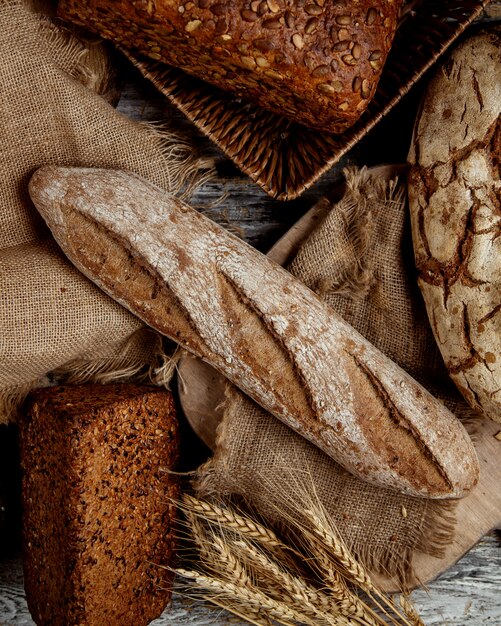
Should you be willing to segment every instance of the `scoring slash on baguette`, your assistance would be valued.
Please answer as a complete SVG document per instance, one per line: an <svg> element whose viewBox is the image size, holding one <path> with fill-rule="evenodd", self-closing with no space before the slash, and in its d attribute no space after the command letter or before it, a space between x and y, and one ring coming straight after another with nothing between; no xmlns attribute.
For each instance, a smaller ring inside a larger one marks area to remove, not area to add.
<svg viewBox="0 0 501 626"><path fill-rule="evenodd" d="M152 327L211 364L257 402L361 479L415 495L439 498L461 497L478 479L478 463L473 445L459 420L405 372L375 348L303 284L269 259L190 207L134 174L111 170L46 166L36 171L30 182L30 195L67 257L92 281Z"/></svg>

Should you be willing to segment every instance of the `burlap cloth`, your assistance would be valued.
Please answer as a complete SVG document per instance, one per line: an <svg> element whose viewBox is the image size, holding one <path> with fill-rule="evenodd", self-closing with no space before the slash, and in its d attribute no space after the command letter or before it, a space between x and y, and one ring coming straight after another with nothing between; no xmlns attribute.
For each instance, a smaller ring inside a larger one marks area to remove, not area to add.
<svg viewBox="0 0 501 626"><path fill-rule="evenodd" d="M332 515L342 535L357 554L372 570L395 576L404 587L413 581L411 562L413 553L418 550L439 558L452 538L454 527L453 503L413 498L372 486L353 477L318 449L271 416L234 388L229 386L223 421L219 426L216 451L213 458L200 469L195 486L200 496L239 496L272 521L287 525L288 502L295 502L291 510L296 510L303 493L314 489L320 501ZM421 297L416 286L412 246L406 211L404 186L370 174L367 170L348 170L346 194L303 245L288 269L322 297L363 335L444 401L460 417L472 417L471 412L451 383L433 338Z"/></svg>
<svg viewBox="0 0 501 626"><path fill-rule="evenodd" d="M37 215L27 195L27 181L36 168L47 163L131 169L169 191L177 192L205 164L194 154L191 145L171 131L161 131L124 118L96 93L102 81L94 51L19 0L0 1L0 282L0 422L11 420L28 390L55 375L79 381L120 379L165 365L161 338L97 289L64 259ZM438 556L452 533L451 506L405 497L369 486L351 477L318 450L236 392L230 392L216 454L199 475L199 492L242 496L262 512L276 518L273 502L296 498L298 482L307 477L335 519L344 537L371 567L399 575L402 581L409 580L411 556L416 549ZM452 389L432 338L421 301L414 285L412 252L401 192L352 173L349 178L349 192L299 253L289 269L330 303L366 337L442 398L459 414L466 413L464 403Z"/></svg>
<svg viewBox="0 0 501 626"><path fill-rule="evenodd" d="M204 165L189 143L171 130L156 128L127 119L98 94L106 78L107 62L105 54L95 44L83 42L37 11L50 12L50 2L11 0L1 0L0 5L0 384L0 423L12 420L25 395L33 386L44 384L50 372L71 376L74 381L116 380L163 367L163 346L159 337L123 308L106 296L69 264L54 243L28 197L27 182L36 168L46 164L97 166L132 170L171 192L178 192Z"/></svg>

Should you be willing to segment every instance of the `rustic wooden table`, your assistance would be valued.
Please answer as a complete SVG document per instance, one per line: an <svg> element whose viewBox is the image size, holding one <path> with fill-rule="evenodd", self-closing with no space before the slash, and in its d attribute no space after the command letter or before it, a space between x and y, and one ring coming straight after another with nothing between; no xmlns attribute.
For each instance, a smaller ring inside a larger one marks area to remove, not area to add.
<svg viewBox="0 0 501 626"><path fill-rule="evenodd" d="M415 591L412 596L425 624L429 626L497 626L501 625L501 547L498 540L493 536L488 536L455 566L431 585L428 590ZM19 557L0 562L0 626L35 626L25 604L21 564ZM231 618L216 609L209 609L201 605L192 605L175 596L172 606L165 611L162 617L152 622L150 626L225 626L231 624L235 626L244 626L243 622Z"/></svg>
<svg viewBox="0 0 501 626"><path fill-rule="evenodd" d="M401 105L345 157L341 163L330 170L316 185L297 200L285 203L274 201L246 178L208 141L200 137L202 151L215 159L218 175L216 179L203 185L193 196L191 203L220 223L235 230L252 245L264 251L281 235L330 188L342 181L342 168L349 164L377 165L405 160L415 109L420 95L418 86ZM413 597L425 623L430 625L447 624L460 626L501 625L501 545L498 537L493 533L486 537L450 570L430 585L429 589L414 591ZM28 612L24 596L21 561L15 549L9 556L0 561L0 626L30 626L34 624ZM129 116L144 120L160 120L171 115L188 133L193 129L148 85L131 69L118 108ZM190 603L176 596L172 605L152 626L165 626L242 624L218 611ZM495 2L490 9L490 18L501 19L501 2Z"/></svg>

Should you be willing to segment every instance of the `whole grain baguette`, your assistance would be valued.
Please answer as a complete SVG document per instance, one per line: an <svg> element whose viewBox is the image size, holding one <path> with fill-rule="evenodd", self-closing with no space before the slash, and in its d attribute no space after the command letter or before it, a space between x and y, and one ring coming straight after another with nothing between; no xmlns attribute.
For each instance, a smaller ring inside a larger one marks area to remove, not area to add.
<svg viewBox="0 0 501 626"><path fill-rule="evenodd" d="M401 0L337 0L333 3L317 0L235 0L226 3L219 0L158 0L154 2L126 0L59 0L58 15L91 29L124 47L180 68L219 87L308 126L337 133L352 125L364 111L374 93L395 33Z"/></svg>
<svg viewBox="0 0 501 626"><path fill-rule="evenodd" d="M415 254L420 286L437 343L452 378L467 401L492 419L501 423L501 82L501 27L469 38L457 49L431 82L416 123L410 156L409 194Z"/></svg>
<svg viewBox="0 0 501 626"><path fill-rule="evenodd" d="M459 497L476 483L478 472L477 456L466 432L458 420L413 379L369 343L297 279L246 244L183 203L135 175L123 172L46 166L35 173L30 182L30 195L68 258L100 287L154 328L211 364L262 406L311 441L360 478L416 495L438 498Z"/></svg>

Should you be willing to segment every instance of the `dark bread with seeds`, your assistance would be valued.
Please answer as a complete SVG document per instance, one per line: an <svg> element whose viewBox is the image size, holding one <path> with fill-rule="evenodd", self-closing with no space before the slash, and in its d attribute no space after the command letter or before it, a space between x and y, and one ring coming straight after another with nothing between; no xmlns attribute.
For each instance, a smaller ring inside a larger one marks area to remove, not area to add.
<svg viewBox="0 0 501 626"><path fill-rule="evenodd" d="M38 626L67 626L71 624L84 624L88 626L145 626L161 614L171 596L172 573L158 566L171 566L174 547L174 505L171 499L179 496L178 479L167 472L176 463L178 455L178 428L172 394L158 388L125 384L62 386L34 391L26 407L26 415L20 422L21 457L23 474L24 579L29 610Z"/></svg>
<svg viewBox="0 0 501 626"><path fill-rule="evenodd" d="M332 3L321 0L237 0L226 3L221 0L88 0L60 0L59 16L87 27L125 47L182 69L219 87L310 127L338 133L352 125L366 108L374 93L396 29L397 20L402 0L340 0Z"/></svg>

